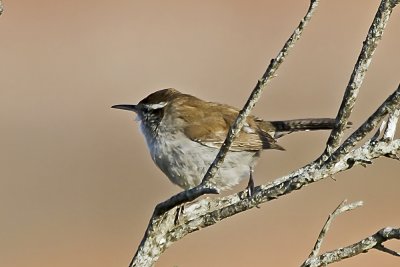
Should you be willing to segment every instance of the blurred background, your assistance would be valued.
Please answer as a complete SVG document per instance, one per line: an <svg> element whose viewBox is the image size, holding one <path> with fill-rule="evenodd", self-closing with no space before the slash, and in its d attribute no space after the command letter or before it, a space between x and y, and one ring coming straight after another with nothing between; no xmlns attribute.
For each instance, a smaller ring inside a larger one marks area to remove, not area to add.
<svg viewBox="0 0 400 267"><path fill-rule="evenodd" d="M109 109L112 104L135 103L155 90L172 87L204 99L241 107L269 62L278 52L308 8L308 1L234 1L230 0L180 1L91 0L81 1L10 1L3 0L5 12L0 18L0 148L0 266L20 267L127 266L141 239L155 205L180 191L154 165L131 113ZM168 249L159 261L158 266L299 266L308 255L328 214L346 197L350 201L365 200L365 206L336 218L323 246L324 251L353 243L385 226L399 226L400 216L399 209L400 163L384 157L367 168L359 167L312 185L255 209L188 236ZM346 85L380 1L322 1L308 28L264 93L254 112L257 116L270 120L309 117L335 117ZM357 128L399 84L400 17L398 8L394 12L367 74L351 119ZM256 184L267 183L300 167L319 156L324 147L329 132L313 132L287 136L279 141L288 151L265 151L255 173ZM344 261L334 266L399 266L400 259L375 251ZM400 250L399 242L388 242L389 247ZM243 183L234 190L245 188Z"/></svg>

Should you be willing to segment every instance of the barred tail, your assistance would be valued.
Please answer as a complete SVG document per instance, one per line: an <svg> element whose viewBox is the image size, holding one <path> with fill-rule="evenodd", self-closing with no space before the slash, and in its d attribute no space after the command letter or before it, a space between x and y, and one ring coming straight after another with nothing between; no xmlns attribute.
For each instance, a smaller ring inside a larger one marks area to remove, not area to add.
<svg viewBox="0 0 400 267"><path fill-rule="evenodd" d="M333 128L335 123L335 119L329 118L313 118L311 119L298 119L282 121L270 121L270 122L274 127L276 132L292 132L296 131L319 130L328 130Z"/></svg>

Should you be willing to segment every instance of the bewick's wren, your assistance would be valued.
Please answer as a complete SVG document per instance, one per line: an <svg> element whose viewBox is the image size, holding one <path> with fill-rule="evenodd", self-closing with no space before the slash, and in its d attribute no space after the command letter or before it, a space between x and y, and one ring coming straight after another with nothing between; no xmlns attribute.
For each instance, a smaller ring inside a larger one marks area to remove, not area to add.
<svg viewBox="0 0 400 267"><path fill-rule="evenodd" d="M185 189L192 188L200 183L208 168L215 158L226 137L228 131L238 114L238 109L230 106L201 100L193 96L181 93L173 88L156 91L142 100L136 105L116 105L111 107L135 112L140 123L141 130L145 137L152 158L155 163L168 177L174 183ZM221 167L212 181L215 186L222 190L229 188L237 184L243 179L250 176L252 170L263 149L272 149L285 150L276 143L276 139L286 134L297 131L331 129L334 124L334 119L325 118L278 121L264 121L253 116L248 116L245 125L233 143Z"/></svg>

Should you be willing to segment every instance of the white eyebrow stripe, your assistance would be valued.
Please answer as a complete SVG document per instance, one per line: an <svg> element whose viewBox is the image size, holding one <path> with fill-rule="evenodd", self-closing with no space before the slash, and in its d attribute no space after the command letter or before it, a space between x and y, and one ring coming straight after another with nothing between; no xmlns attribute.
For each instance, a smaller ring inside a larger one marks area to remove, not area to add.
<svg viewBox="0 0 400 267"><path fill-rule="evenodd" d="M159 109L165 107L167 104L167 102L159 102L161 103L151 104L146 104L147 107L151 109Z"/></svg>

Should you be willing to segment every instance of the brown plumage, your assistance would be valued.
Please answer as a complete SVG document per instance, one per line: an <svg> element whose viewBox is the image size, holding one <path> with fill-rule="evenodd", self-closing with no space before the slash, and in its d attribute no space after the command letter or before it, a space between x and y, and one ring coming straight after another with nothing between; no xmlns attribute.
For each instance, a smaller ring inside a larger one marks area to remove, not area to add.
<svg viewBox="0 0 400 267"><path fill-rule="evenodd" d="M168 176L171 181L185 189L198 185L210 165L214 159L226 137L229 129L237 117L239 110L231 106L212 102L207 102L193 96L181 93L174 89L169 88L154 92L135 105L117 105L112 107L116 108L134 111L138 116L141 129L146 139L151 156L156 165ZM304 119L280 121L265 121L253 116L248 116L245 124L231 146L230 150L218 172L212 181L220 189L230 188L244 178L251 176L251 172L263 149L271 149L284 150L277 142L278 138L291 132L312 130L331 129L334 125L334 119L321 118L315 119Z"/></svg>
<svg viewBox="0 0 400 267"><path fill-rule="evenodd" d="M170 112L175 114L185 122L184 133L192 140L209 147L219 148L225 140L229 128L235 120L239 112L239 110L231 106L212 102L206 102L194 96L183 94L174 89L167 89L156 92L139 103L150 103L156 99L161 95L171 103L165 107L165 112ZM264 149L272 149L285 150L282 146L278 145L275 139L292 132L297 131L331 129L334 124L334 119L325 118L319 119L302 119L282 121L264 121L251 115L246 118L246 124L233 142L230 150L235 151L258 151ZM206 103L207 108L203 108Z"/></svg>

